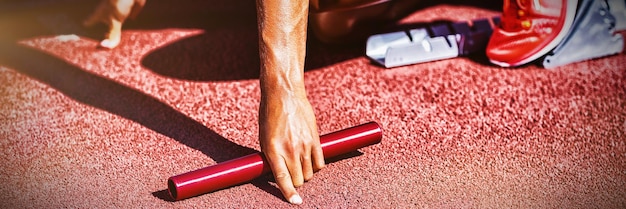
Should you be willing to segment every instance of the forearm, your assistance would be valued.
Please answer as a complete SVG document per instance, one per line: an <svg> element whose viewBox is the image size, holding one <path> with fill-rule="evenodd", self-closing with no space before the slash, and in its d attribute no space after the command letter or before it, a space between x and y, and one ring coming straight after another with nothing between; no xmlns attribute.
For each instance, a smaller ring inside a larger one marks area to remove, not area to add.
<svg viewBox="0 0 626 209"><path fill-rule="evenodd" d="M305 96L304 77L304 64L306 49L306 31L308 16L308 0L257 0L257 12L259 24L259 48L261 65L260 74L260 80L262 96L264 99L286 93L292 96Z"/></svg>

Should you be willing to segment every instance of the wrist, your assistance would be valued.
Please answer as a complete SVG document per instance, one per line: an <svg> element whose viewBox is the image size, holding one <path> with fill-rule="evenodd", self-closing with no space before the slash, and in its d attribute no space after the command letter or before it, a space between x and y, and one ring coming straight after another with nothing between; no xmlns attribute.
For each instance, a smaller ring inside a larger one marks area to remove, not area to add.
<svg viewBox="0 0 626 209"><path fill-rule="evenodd" d="M278 97L277 99L284 97L306 97L306 93L303 76L294 76L290 77L283 75L272 74L270 75L261 76L260 80L261 96L267 99Z"/></svg>

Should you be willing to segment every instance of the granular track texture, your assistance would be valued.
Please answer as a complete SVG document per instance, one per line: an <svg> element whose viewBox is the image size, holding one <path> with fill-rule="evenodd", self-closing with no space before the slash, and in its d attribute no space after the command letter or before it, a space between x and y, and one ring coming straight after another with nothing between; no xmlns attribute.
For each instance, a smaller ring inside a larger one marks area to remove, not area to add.
<svg viewBox="0 0 626 209"><path fill-rule="evenodd" d="M126 25L120 46L112 50L96 49L101 29L85 29L78 24L97 2L91 1L35 4L0 15L0 39L0 208L291 208L269 177L185 200L172 202L165 191L168 177L245 155L258 150L257 111L260 98L258 75L259 60L254 1L220 1L149 1L141 16ZM358 153L334 160L299 189L304 201L302 208L626 208L626 55L622 54L568 65L549 71L533 64L510 69L490 65L483 56L462 57L389 69L378 67L364 57L363 44L340 46L323 45L310 36L308 43L306 81L308 96L315 109L321 134L372 121L380 122L385 132L382 143L361 149ZM427 25L434 22L471 20L499 15L499 6L444 3L426 5L400 21L397 25Z"/></svg>

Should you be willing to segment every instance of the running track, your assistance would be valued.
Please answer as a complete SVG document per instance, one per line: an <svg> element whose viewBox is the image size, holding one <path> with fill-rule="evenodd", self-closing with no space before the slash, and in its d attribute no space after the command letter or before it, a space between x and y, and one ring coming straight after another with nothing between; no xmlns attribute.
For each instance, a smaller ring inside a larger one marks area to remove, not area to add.
<svg viewBox="0 0 626 209"><path fill-rule="evenodd" d="M78 24L96 2L91 1L65 1L8 7L0 15L0 139L0 208L290 208L269 177L186 200L172 202L165 191L167 177L238 157L259 150L256 120L259 97L257 37L254 1L151 1L137 20L129 22L124 31L121 46L112 50L95 49L101 28L85 29ZM372 121L378 121L385 130L383 142L332 161L299 190L304 199L303 208L626 208L626 54L572 64L548 71L534 64L507 70L490 65L483 56L464 57L383 70L363 56L363 45L327 46L310 37L305 78L309 97L315 109L321 134ZM399 25L426 25L439 21L460 21L499 15L500 1L488 6L461 4L445 1L440 4L426 5L400 21Z"/></svg>

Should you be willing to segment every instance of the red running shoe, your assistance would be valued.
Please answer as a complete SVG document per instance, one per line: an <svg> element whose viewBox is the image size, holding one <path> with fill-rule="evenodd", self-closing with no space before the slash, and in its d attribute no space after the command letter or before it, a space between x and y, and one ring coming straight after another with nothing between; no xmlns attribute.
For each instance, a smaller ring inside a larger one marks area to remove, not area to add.
<svg viewBox="0 0 626 209"><path fill-rule="evenodd" d="M512 67L522 65L535 60L546 54L558 45L568 33L576 14L577 0L504 0L502 19L499 27L495 29L489 41L486 51L487 56L492 63L504 67Z"/></svg>

